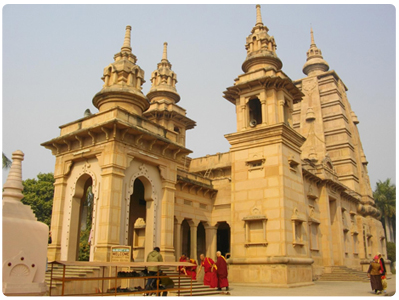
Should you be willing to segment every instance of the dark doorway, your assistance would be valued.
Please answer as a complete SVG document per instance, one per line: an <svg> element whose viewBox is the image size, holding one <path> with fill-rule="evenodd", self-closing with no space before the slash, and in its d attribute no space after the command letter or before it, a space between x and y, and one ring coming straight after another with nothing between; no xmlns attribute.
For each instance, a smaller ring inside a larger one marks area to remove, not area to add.
<svg viewBox="0 0 399 300"><path fill-rule="evenodd" d="M223 256L227 255L226 254L226 253L230 253L230 226L225 222L220 222L219 224L218 222L217 237L217 251L220 251Z"/></svg>

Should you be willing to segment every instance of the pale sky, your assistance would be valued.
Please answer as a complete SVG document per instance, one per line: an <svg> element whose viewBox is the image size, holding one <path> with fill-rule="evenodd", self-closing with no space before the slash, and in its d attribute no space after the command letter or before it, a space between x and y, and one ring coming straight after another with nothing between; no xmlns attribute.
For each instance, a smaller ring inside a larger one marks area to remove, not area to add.
<svg viewBox="0 0 399 300"><path fill-rule="evenodd" d="M235 78L242 73L241 66L246 57L245 40L256 23L256 8L255 3L243 5L22 5L7 4L2 11L2 127L2 150L10 159L12 151L21 150L26 154L23 163L23 180L36 177L38 173L54 172L55 159L50 151L39 145L60 135L59 126L81 118L88 107L92 113L99 111L92 105L92 97L102 89L102 72L122 46L126 25L132 25L131 41L132 51L137 57L137 63L145 72L144 95L151 87L150 76L162 58L163 43L168 42L168 58L178 79L177 90L181 97L179 105L187 110L187 116L197 122L197 127L187 132L186 146L193 151L192 158L229 151L229 144L223 135L236 132L235 107L222 96L227 87L232 86ZM377 181L389 178L396 184L396 105L395 101L396 65L396 13L394 5L271 5L260 2L263 22L277 42L277 54L283 63L283 71L293 80L304 78L302 68L306 61L306 53L310 46L310 27L312 26L317 47L322 51L323 57L348 87L347 95L351 106L360 121L358 127L366 156L372 190ZM3 171L3 184L8 173Z"/></svg>

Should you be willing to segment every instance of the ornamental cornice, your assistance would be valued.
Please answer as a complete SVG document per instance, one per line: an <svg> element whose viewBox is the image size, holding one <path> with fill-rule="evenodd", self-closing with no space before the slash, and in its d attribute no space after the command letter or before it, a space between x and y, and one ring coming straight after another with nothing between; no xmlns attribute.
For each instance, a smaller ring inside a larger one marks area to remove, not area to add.
<svg viewBox="0 0 399 300"><path fill-rule="evenodd" d="M223 97L234 104L236 104L236 100L240 98L238 97L242 94L255 89L274 89L279 90L283 89L287 90L290 95L292 95L294 103L301 101L304 95L294 84L291 79L287 78L283 78L279 76L263 76L265 77L258 78L254 80L242 82L235 85L227 88L227 90L223 92L224 96Z"/></svg>

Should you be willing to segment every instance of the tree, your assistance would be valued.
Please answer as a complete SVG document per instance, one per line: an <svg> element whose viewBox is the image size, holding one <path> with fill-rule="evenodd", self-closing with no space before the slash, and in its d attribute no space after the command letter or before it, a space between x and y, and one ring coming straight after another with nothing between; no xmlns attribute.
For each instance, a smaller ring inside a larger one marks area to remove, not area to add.
<svg viewBox="0 0 399 300"><path fill-rule="evenodd" d="M381 211L385 227L386 236L387 238L387 242L393 242L395 239L394 230L392 225L395 220L396 214L396 188L395 184L391 184L389 177L386 181L382 182L379 180L376 185L376 188L373 194L377 208Z"/></svg>
<svg viewBox="0 0 399 300"><path fill-rule="evenodd" d="M2 155L2 167L3 169L7 169L11 167L12 161L9 159L7 157L3 152Z"/></svg>
<svg viewBox="0 0 399 300"><path fill-rule="evenodd" d="M52 208L54 192L54 178L53 173L48 173L46 174L40 173L37 175L37 179L27 179L22 182L24 189L22 192L25 197L21 200L25 205L30 205L38 220L50 226L51 220Z"/></svg>

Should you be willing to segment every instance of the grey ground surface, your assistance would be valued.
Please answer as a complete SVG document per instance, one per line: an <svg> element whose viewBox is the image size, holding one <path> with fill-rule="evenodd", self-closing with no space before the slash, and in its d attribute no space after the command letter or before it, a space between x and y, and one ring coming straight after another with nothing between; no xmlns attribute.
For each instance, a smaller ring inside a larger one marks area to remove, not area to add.
<svg viewBox="0 0 399 300"><path fill-rule="evenodd" d="M374 297L389 296L393 296L396 292L396 275L388 275L388 286L386 294L376 295L371 289L370 283L366 282L343 281L331 282L316 281L314 285L302 287L290 288L273 288L257 286L256 285L238 284L231 283L229 291L230 295L221 294L220 296L267 296L271 297L275 296L278 297L282 296L289 297L298 297L313 296L317 297L324 296L328 297L353 296L361 297L370 296ZM223 289L223 293L225 293L225 289Z"/></svg>

